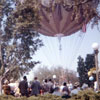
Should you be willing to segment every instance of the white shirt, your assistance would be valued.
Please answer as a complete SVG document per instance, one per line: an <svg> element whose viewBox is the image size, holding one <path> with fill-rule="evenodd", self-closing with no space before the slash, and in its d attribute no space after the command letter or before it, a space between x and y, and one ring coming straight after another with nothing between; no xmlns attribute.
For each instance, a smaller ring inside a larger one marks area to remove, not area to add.
<svg viewBox="0 0 100 100"><path fill-rule="evenodd" d="M71 83L67 84L67 85L70 91L73 89L73 85L74 84Z"/></svg>
<svg viewBox="0 0 100 100"><path fill-rule="evenodd" d="M60 88L61 93L64 87L62 84L60 87Z"/></svg>
<svg viewBox="0 0 100 100"><path fill-rule="evenodd" d="M12 91L15 91L16 85L16 83L11 83L7 84L9 85Z"/></svg>

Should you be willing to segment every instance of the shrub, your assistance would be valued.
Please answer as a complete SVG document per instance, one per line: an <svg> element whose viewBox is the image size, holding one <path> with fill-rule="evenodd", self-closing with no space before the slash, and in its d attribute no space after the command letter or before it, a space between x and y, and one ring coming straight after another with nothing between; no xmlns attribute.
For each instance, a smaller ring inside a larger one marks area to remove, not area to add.
<svg viewBox="0 0 100 100"><path fill-rule="evenodd" d="M0 96L0 100L65 100L67 99L62 99L61 97L52 95L50 94L46 94L48 95L44 95L42 96L40 95L36 97L34 96L28 97L30 98L24 97L17 98L12 96L2 95ZM99 100L100 100L100 92L96 93L94 91L90 90L86 90L84 91L80 91L78 95L72 96L73 97L67 100Z"/></svg>
<svg viewBox="0 0 100 100"><path fill-rule="evenodd" d="M67 100L100 100L100 93L97 93L91 90L87 90L83 91L80 91L78 95L71 96L73 97Z"/></svg>
<svg viewBox="0 0 100 100"><path fill-rule="evenodd" d="M25 97L17 98L12 96L4 95L0 96L0 100L63 100L61 97L52 95L50 94L49 94L42 96L40 95L36 97L34 96L28 97L30 98Z"/></svg>

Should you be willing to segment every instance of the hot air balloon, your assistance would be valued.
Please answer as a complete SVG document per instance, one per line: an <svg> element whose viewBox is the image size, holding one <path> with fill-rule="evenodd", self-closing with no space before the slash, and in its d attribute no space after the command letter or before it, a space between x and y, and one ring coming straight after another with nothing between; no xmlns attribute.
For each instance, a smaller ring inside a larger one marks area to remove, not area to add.
<svg viewBox="0 0 100 100"><path fill-rule="evenodd" d="M82 29L83 32L86 32L86 26L89 21L94 17L96 16L96 14L95 9L96 9L98 4L97 3L95 0L36 0L36 3L32 6L36 6L34 7L38 8L38 13L41 18L40 23L40 29L39 27L38 32L42 34L47 36L58 37L59 42L60 44L61 38L61 37L66 36L72 35L73 34L81 29ZM26 0L22 0L20 2L22 3ZM35 2L35 0L33 1Z"/></svg>
<svg viewBox="0 0 100 100"><path fill-rule="evenodd" d="M82 29L83 32L86 32L86 24L94 17L94 13L91 9L90 7L92 6L93 8L93 2L91 2L87 0L83 0L83 2L80 2L76 3L75 0L41 0L37 1L40 2L40 6L39 13L41 17L40 26L41 24L41 26L38 31L40 33L47 36L58 37L59 43L59 48L61 51L61 37L66 36L72 35L73 34L81 29Z"/></svg>
<svg viewBox="0 0 100 100"><path fill-rule="evenodd" d="M85 1L78 4L75 5L75 4L74 0L39 0L41 1L40 5L41 3L40 12L40 16L42 17L40 22L41 26L39 30L38 31L42 34L49 36L59 36L57 37L67 36L72 34L76 32L81 29L82 29L84 33L86 30L86 24L90 21L93 16L91 16L91 14L87 16L84 16L86 12L92 12L88 9L90 8L83 8L87 5L88 7L89 5L93 6L93 3L88 1L89 0L82 0ZM75 6L78 5L79 7L75 13Z"/></svg>

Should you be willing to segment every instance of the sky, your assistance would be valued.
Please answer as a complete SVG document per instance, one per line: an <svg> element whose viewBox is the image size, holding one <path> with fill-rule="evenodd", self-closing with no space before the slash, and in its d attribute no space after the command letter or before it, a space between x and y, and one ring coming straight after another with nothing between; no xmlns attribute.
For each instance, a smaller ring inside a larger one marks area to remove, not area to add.
<svg viewBox="0 0 100 100"><path fill-rule="evenodd" d="M95 26L92 30L91 25L90 23L87 27L87 29L86 33L80 32L82 31L77 32L72 35L63 37L61 38L61 42L62 50L59 50L59 42L57 37L51 37L45 36L41 34L40 35L40 40L41 38L44 44L44 46L39 49L33 57L34 60L36 61L40 61L41 63L41 64L34 67L32 71L29 75L30 76L28 77L33 76L33 71L37 70L39 68L37 67L43 66L41 67L46 66L49 68L60 66L62 66L64 68L69 68L67 69L77 71L77 61L78 61L77 59L79 55L83 57L85 60L85 58L87 54L92 54L93 52L92 45L94 42L98 42L96 43L100 44L100 32L97 28L97 26ZM99 52L98 59L99 57L99 63L100 61L100 54ZM100 25L99 26L100 28Z"/></svg>

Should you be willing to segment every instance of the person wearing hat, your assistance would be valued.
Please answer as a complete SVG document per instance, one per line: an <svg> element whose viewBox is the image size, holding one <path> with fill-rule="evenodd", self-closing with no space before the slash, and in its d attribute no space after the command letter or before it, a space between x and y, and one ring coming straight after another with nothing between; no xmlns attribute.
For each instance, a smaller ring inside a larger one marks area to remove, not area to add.
<svg viewBox="0 0 100 100"><path fill-rule="evenodd" d="M74 85L74 87L72 91L71 92L71 97L73 95L77 95L79 91L80 91L78 87L79 87L79 85L77 81Z"/></svg>

